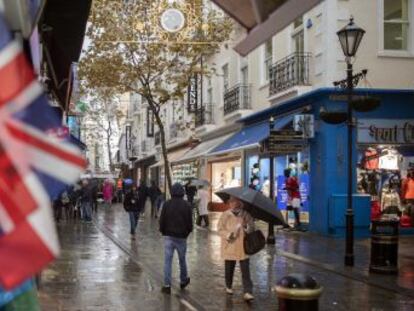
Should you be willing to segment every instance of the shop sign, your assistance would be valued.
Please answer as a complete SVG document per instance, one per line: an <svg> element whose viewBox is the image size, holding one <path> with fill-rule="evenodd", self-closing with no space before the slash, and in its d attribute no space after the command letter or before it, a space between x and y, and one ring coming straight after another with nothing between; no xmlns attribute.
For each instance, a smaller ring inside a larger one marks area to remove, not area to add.
<svg viewBox="0 0 414 311"><path fill-rule="evenodd" d="M266 153L270 153L274 155L279 155L290 154L299 152L303 151L303 150L305 146L302 142L302 144L289 143L277 141L270 141L270 139L264 149Z"/></svg>
<svg viewBox="0 0 414 311"><path fill-rule="evenodd" d="M414 119L399 119L395 120L389 119L359 119L358 124L357 143L382 144L414 144Z"/></svg>
<svg viewBox="0 0 414 311"><path fill-rule="evenodd" d="M281 130L272 130L270 131L269 140L272 141L286 141L299 140L303 139L303 132L301 131L297 131L293 129L285 129Z"/></svg>
<svg viewBox="0 0 414 311"><path fill-rule="evenodd" d="M303 138L314 138L314 116L310 114L302 114L294 116L293 125L295 131L301 132Z"/></svg>

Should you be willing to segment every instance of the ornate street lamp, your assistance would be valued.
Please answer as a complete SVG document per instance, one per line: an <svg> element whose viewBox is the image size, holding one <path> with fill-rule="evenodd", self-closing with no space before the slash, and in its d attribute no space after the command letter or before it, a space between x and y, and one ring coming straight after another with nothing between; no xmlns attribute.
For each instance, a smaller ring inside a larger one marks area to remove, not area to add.
<svg viewBox="0 0 414 311"><path fill-rule="evenodd" d="M352 194L353 190L353 129L355 125L353 118L353 109L356 109L352 96L353 90L358 83L360 79L366 76L368 70L363 70L355 75L353 73L352 59L356 54L359 46L366 31L354 24L353 16L351 17L349 23L343 28L337 32L338 37L344 54L346 58L347 70L347 79L335 82L334 83L335 86L339 86L346 90L347 96L347 111L337 112L328 112L323 109L320 113L321 119L328 123L335 124L347 122L348 138L347 142L348 152L348 175L347 198L346 221L346 237L345 266L354 266L354 223L353 200ZM366 105L363 107L357 111L369 111L376 108L376 105Z"/></svg>
<svg viewBox="0 0 414 311"><path fill-rule="evenodd" d="M344 54L348 59L355 56L361 41L366 31L357 26L354 22L353 18L351 16L350 21L347 25L337 32L338 37Z"/></svg>

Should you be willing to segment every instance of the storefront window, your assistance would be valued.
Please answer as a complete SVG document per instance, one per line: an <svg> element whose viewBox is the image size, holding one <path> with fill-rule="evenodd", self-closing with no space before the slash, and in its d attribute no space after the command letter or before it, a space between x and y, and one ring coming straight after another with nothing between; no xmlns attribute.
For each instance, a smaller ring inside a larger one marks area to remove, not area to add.
<svg viewBox="0 0 414 311"><path fill-rule="evenodd" d="M232 161L212 163L212 176L211 181L213 193L212 202L221 202L220 198L213 194L220 190L232 187L236 187L241 186L241 160L236 160Z"/></svg>
<svg viewBox="0 0 414 311"><path fill-rule="evenodd" d="M388 145L388 146L375 145L367 147L360 146L359 151L359 161L357 171L357 192L370 195L371 199L371 220L382 218L388 219L393 218L399 220L401 227L413 227L414 197L414 152L407 153L395 146Z"/></svg>
<svg viewBox="0 0 414 311"><path fill-rule="evenodd" d="M306 149L302 152L295 154L280 156L274 158L275 174L275 194L278 208L284 213L289 223L294 223L294 214L287 211L287 207L289 204L289 199L286 189L286 183L285 170L289 169L290 176L296 178L299 184L300 200L300 218L302 223L309 223L309 202L310 186L309 163L309 150Z"/></svg>

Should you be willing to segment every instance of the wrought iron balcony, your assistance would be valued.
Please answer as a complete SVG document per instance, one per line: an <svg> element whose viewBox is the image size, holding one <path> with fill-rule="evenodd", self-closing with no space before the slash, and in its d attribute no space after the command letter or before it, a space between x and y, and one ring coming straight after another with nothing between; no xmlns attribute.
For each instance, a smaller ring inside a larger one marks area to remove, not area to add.
<svg viewBox="0 0 414 311"><path fill-rule="evenodd" d="M204 105L197 110L196 109L195 116L195 126L198 127L208 124L213 124L213 104L204 104Z"/></svg>
<svg viewBox="0 0 414 311"><path fill-rule="evenodd" d="M169 135L170 139L173 139L178 137L178 127L177 123L174 123L170 124L170 126Z"/></svg>
<svg viewBox="0 0 414 311"><path fill-rule="evenodd" d="M227 90L224 94L224 116L238 110L246 109L250 109L250 85L246 84L238 84L233 87Z"/></svg>
<svg viewBox="0 0 414 311"><path fill-rule="evenodd" d="M271 96L292 87L297 86L303 86L310 85L309 69L310 65L311 53L298 53L296 52L278 61L271 66L269 73L269 95Z"/></svg>
<svg viewBox="0 0 414 311"><path fill-rule="evenodd" d="M141 151L144 153L148 151L148 146L149 148L147 140L142 140L141 143Z"/></svg>
<svg viewBox="0 0 414 311"><path fill-rule="evenodd" d="M154 136L154 145L157 146L161 144L161 136L160 132L156 132Z"/></svg>

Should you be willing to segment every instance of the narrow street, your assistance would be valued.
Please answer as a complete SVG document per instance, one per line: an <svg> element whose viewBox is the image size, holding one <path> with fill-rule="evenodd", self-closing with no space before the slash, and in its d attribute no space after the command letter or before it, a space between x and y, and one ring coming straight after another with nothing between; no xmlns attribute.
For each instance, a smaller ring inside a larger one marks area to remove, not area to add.
<svg viewBox="0 0 414 311"><path fill-rule="evenodd" d="M161 294L160 289L162 284L163 250L162 238L158 231L157 221L150 219L147 212L144 220L140 221L138 235L135 241L130 239L128 218L120 205L114 205L109 209L100 208L92 223L64 222L58 225L62 249L61 257L42 274L40 297L43 310L263 310L276 310L277 300L272 288L281 277L292 272L305 273L313 276L325 287L320 302L320 310L369 310L373 311L390 310L414 310L414 258L411 253L405 253L405 244L412 242L412 238L401 238L402 252L400 256L400 273L398 277L369 275L367 271L369 258L369 251L366 240L359 242L356 247L356 267L352 269L342 267L342 240L336 240L300 233L278 233L276 247L270 246L251 259L251 265L255 299L253 303L249 305L242 300L241 282L239 273L235 273L235 295L227 296L224 292L224 266L220 258L220 239L215 232L197 228L188 239L188 259L191 283L187 290L181 291L178 285L178 262L174 267L174 281L172 296Z"/></svg>

